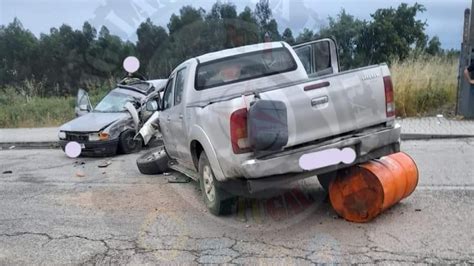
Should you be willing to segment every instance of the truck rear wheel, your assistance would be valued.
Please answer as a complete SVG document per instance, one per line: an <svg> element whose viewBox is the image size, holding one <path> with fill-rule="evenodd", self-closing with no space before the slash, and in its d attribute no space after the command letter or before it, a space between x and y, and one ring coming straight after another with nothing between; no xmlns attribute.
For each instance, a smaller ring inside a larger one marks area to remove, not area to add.
<svg viewBox="0 0 474 266"><path fill-rule="evenodd" d="M232 207L235 201L235 197L218 186L217 180L216 180L210 164L206 154L202 151L199 161L199 181L203 199L207 207L212 214L217 215L221 215L230 214L232 210Z"/></svg>
<svg viewBox="0 0 474 266"><path fill-rule="evenodd" d="M333 172L330 172L325 174L317 175L318 180L322 188L327 192L329 192L329 187L331 183L336 177L338 174L337 170Z"/></svg>

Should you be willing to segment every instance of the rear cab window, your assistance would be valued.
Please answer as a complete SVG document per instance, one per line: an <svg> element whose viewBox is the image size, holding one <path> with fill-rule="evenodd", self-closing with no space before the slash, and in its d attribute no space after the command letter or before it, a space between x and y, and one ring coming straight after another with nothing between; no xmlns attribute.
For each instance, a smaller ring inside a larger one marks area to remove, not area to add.
<svg viewBox="0 0 474 266"><path fill-rule="evenodd" d="M211 88L263 77L293 71L297 69L297 64L287 48L284 47L280 48L270 49L248 53L216 60L200 64L197 68L195 86L196 90L203 90Z"/></svg>

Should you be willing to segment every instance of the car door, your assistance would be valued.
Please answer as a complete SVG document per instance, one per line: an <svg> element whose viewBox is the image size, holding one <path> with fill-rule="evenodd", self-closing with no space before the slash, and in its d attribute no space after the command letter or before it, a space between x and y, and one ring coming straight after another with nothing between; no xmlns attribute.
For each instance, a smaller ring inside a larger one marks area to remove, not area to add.
<svg viewBox="0 0 474 266"><path fill-rule="evenodd" d="M161 132L163 136L163 141L165 145L168 155L173 158L177 158L176 140L171 131L171 115L173 111L174 99L174 91L175 75L172 75L169 79L163 95L162 110L159 119L160 124Z"/></svg>
<svg viewBox="0 0 474 266"><path fill-rule="evenodd" d="M76 117L82 116L92 111L92 107L88 93L84 90L79 88L76 99L75 111Z"/></svg>
<svg viewBox="0 0 474 266"><path fill-rule="evenodd" d="M185 112L186 108L183 100L185 87L186 79L187 68L185 67L180 69L176 72L174 88L174 102L173 106L170 111L170 120L169 122L170 130L175 140L175 146L177 155L176 159L183 165L188 166L192 166L192 160L189 151L188 142L186 137L185 126Z"/></svg>
<svg viewBox="0 0 474 266"><path fill-rule="evenodd" d="M339 73L339 67L337 55L336 46L333 40L329 39L322 39L318 40L309 42L293 46L293 48L303 65L309 77L319 77L331 74Z"/></svg>

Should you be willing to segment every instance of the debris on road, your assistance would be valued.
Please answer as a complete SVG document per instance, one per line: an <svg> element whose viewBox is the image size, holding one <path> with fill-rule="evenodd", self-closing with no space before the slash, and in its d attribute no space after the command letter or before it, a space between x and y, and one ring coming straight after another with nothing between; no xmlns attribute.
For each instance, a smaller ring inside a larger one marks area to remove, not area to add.
<svg viewBox="0 0 474 266"><path fill-rule="evenodd" d="M85 162L83 161L75 161L74 163L74 167L78 166L79 165L85 165Z"/></svg>
<svg viewBox="0 0 474 266"><path fill-rule="evenodd" d="M77 177L85 177L85 173L81 171L77 171L76 174Z"/></svg>
<svg viewBox="0 0 474 266"><path fill-rule="evenodd" d="M16 148L16 146L11 146L10 145L9 150L12 150Z"/></svg>
<svg viewBox="0 0 474 266"><path fill-rule="evenodd" d="M192 180L190 178L184 175L179 174L172 176L168 173L168 177L169 176L167 179L168 183L188 183Z"/></svg>
<svg viewBox="0 0 474 266"><path fill-rule="evenodd" d="M421 212L421 209L415 209L415 212Z"/></svg>
<svg viewBox="0 0 474 266"><path fill-rule="evenodd" d="M1 174L10 174L14 173L10 170L6 170L8 171L5 171Z"/></svg>
<svg viewBox="0 0 474 266"><path fill-rule="evenodd" d="M110 161L105 161L101 162L98 166L100 168L105 168L109 166L109 164L110 166L112 162L109 160Z"/></svg>

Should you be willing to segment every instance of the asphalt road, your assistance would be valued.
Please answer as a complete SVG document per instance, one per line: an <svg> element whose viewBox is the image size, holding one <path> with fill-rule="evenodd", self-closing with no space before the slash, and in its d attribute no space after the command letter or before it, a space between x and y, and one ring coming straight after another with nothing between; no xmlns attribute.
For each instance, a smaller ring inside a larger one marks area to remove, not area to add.
<svg viewBox="0 0 474 266"><path fill-rule="evenodd" d="M403 143L402 149L414 157L418 164L421 174L419 186L412 196L385 212L371 223L363 224L350 223L337 217L316 180L312 178L273 193L259 195L258 199L240 199L233 214L227 217L215 217L208 213L201 200L196 182L178 184L168 183L169 176L145 176L140 174L135 165L136 154L110 158L112 164L105 169L97 168L102 159L69 159L59 150L0 150L0 264L77 264L106 263L135 264L169 262L198 263L306 264L318 262L341 263L474 263L474 144L473 140L412 141ZM10 170L12 174L1 174Z"/></svg>

